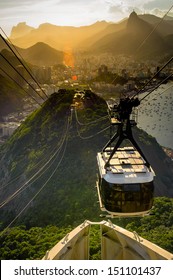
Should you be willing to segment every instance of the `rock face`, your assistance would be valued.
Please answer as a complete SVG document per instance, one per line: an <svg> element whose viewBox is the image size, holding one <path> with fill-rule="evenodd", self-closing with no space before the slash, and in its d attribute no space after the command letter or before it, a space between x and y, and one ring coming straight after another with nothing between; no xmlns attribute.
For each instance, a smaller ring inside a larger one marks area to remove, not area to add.
<svg viewBox="0 0 173 280"><path fill-rule="evenodd" d="M11 31L10 38L12 39L24 36L31 32L33 29L34 31L34 28L27 25L26 22L20 22L18 25L13 27Z"/></svg>
<svg viewBox="0 0 173 280"><path fill-rule="evenodd" d="M4 204L0 214L3 227L7 224L21 212L18 223L24 223L28 226L41 226L49 224L66 225L73 224L77 224L86 219L98 220L100 212L95 185L97 170L96 156L97 152L101 150L109 138L109 129L104 129L109 127L109 119L103 117L107 115L107 106L105 101L95 94L88 90L81 93L77 93L73 90L61 90L57 93L53 93L42 107L29 116L23 124L16 131L5 145L1 149L0 191L1 203ZM173 163L158 144L155 139L150 137L142 131L136 128L134 132L134 136L143 150L156 173L155 188L155 195L173 197Z"/></svg>

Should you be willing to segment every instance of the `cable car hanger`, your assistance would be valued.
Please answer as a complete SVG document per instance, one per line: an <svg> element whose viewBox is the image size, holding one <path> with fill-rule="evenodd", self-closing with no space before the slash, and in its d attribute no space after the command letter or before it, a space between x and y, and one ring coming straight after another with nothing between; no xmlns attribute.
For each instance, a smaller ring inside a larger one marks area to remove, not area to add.
<svg viewBox="0 0 173 280"><path fill-rule="evenodd" d="M140 102L138 98L134 98L130 99L128 96L127 98L121 99L120 98L120 102L118 106L114 106L113 111L115 113L117 113L117 120L114 124L118 126L117 132L115 133L104 147L102 150L102 154L106 149L108 147L118 138L118 140L110 154L110 155L105 165L105 168L108 168L110 164L110 161L117 150L125 139L128 139L136 149L141 155L145 161L145 165L150 169L150 165L144 154L139 146L133 137L132 130L132 126L136 126L136 122L134 120L130 120L130 116L134 107L140 106Z"/></svg>

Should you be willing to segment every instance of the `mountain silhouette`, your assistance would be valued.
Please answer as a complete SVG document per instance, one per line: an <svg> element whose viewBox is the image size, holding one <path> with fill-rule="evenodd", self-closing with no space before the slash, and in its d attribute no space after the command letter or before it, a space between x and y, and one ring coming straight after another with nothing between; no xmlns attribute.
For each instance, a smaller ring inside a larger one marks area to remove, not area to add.
<svg viewBox="0 0 173 280"><path fill-rule="evenodd" d="M160 35L155 31L153 31L153 27L145 21L139 18L135 12L132 12L129 17L127 22L126 27L123 31L115 32L105 36L94 44L91 48L92 51L99 52L108 51L114 54L121 54L132 55L137 54L144 57L159 54L164 51L168 49L161 35ZM149 38L148 38L143 45L144 41L148 36L150 34Z"/></svg>
<svg viewBox="0 0 173 280"><path fill-rule="evenodd" d="M24 36L31 32L31 31L35 29L35 28L32 27L27 25L26 22L22 22L20 23L16 26L13 27L11 31L11 39L14 38L16 38Z"/></svg>
<svg viewBox="0 0 173 280"><path fill-rule="evenodd" d="M165 55L172 54L172 49L169 48L172 44L172 40L171 36L165 39L166 36L173 34L173 20L170 18L166 18L162 19L153 15L138 15L134 12L132 12L129 17L118 23L108 23L103 21L87 26L76 27L70 26L58 26L47 23L43 23L37 28L32 28L23 23L20 24L13 28L11 34L11 38L14 44L22 48L27 48L39 42L43 42L60 51L64 51L65 48L71 48L76 50L81 50L94 53L99 53L104 52L116 54L132 55L135 54L144 59L150 57L150 58L154 55L159 57L161 52Z"/></svg>
<svg viewBox="0 0 173 280"><path fill-rule="evenodd" d="M34 65L41 66L51 66L57 64L62 64L63 62L63 52L57 50L42 42L39 42L34 45L26 49L18 49L23 58L28 62Z"/></svg>
<svg viewBox="0 0 173 280"><path fill-rule="evenodd" d="M14 33L14 29L12 29L12 33L11 33L10 37L14 45L18 45L17 46L22 48L26 48L30 47L38 42L43 42L58 50L64 51L63 50L68 47L73 48L74 48L82 41L95 34L96 34L102 30L107 26L110 24L104 21L100 21L88 26L75 27L71 26L57 26L52 24L46 23L41 24L37 29L34 29L22 36L22 34L20 37L20 28L19 30L17 25L15 28L15 32L17 33L17 38Z"/></svg>

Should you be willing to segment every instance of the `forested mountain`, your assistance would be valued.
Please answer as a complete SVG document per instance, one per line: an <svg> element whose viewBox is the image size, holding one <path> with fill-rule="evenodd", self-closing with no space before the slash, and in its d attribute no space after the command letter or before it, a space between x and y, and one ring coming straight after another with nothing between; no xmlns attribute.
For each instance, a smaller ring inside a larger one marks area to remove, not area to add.
<svg viewBox="0 0 173 280"><path fill-rule="evenodd" d="M73 90L60 90L52 95L41 107L28 117L1 149L1 160L0 181L1 187L0 192L2 209L0 214L2 223L2 228L12 220L21 212L21 216L16 220L17 224L24 224L28 227L33 226L42 226L53 224L60 226L76 225L86 219L98 220L100 212L95 185L97 171L96 156L97 152L100 151L109 138L109 121L107 117L107 106L104 100L89 90L84 93L78 94ZM135 129L135 136L142 147L156 173L155 191L155 195L173 197L173 186L173 164L158 144L155 139L149 136L141 130Z"/></svg>
<svg viewBox="0 0 173 280"><path fill-rule="evenodd" d="M23 104L23 99L25 95L25 93L16 85L11 81L5 77L0 74L0 121L1 121L3 116L9 114L7 113L15 112L22 109Z"/></svg>

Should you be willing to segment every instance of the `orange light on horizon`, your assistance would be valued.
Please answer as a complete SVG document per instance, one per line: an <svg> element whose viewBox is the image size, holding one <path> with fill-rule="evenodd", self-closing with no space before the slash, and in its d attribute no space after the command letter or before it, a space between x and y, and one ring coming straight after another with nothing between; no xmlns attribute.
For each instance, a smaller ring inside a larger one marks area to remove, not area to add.
<svg viewBox="0 0 173 280"><path fill-rule="evenodd" d="M72 78L73 81L76 81L78 79L77 75L73 75Z"/></svg>

